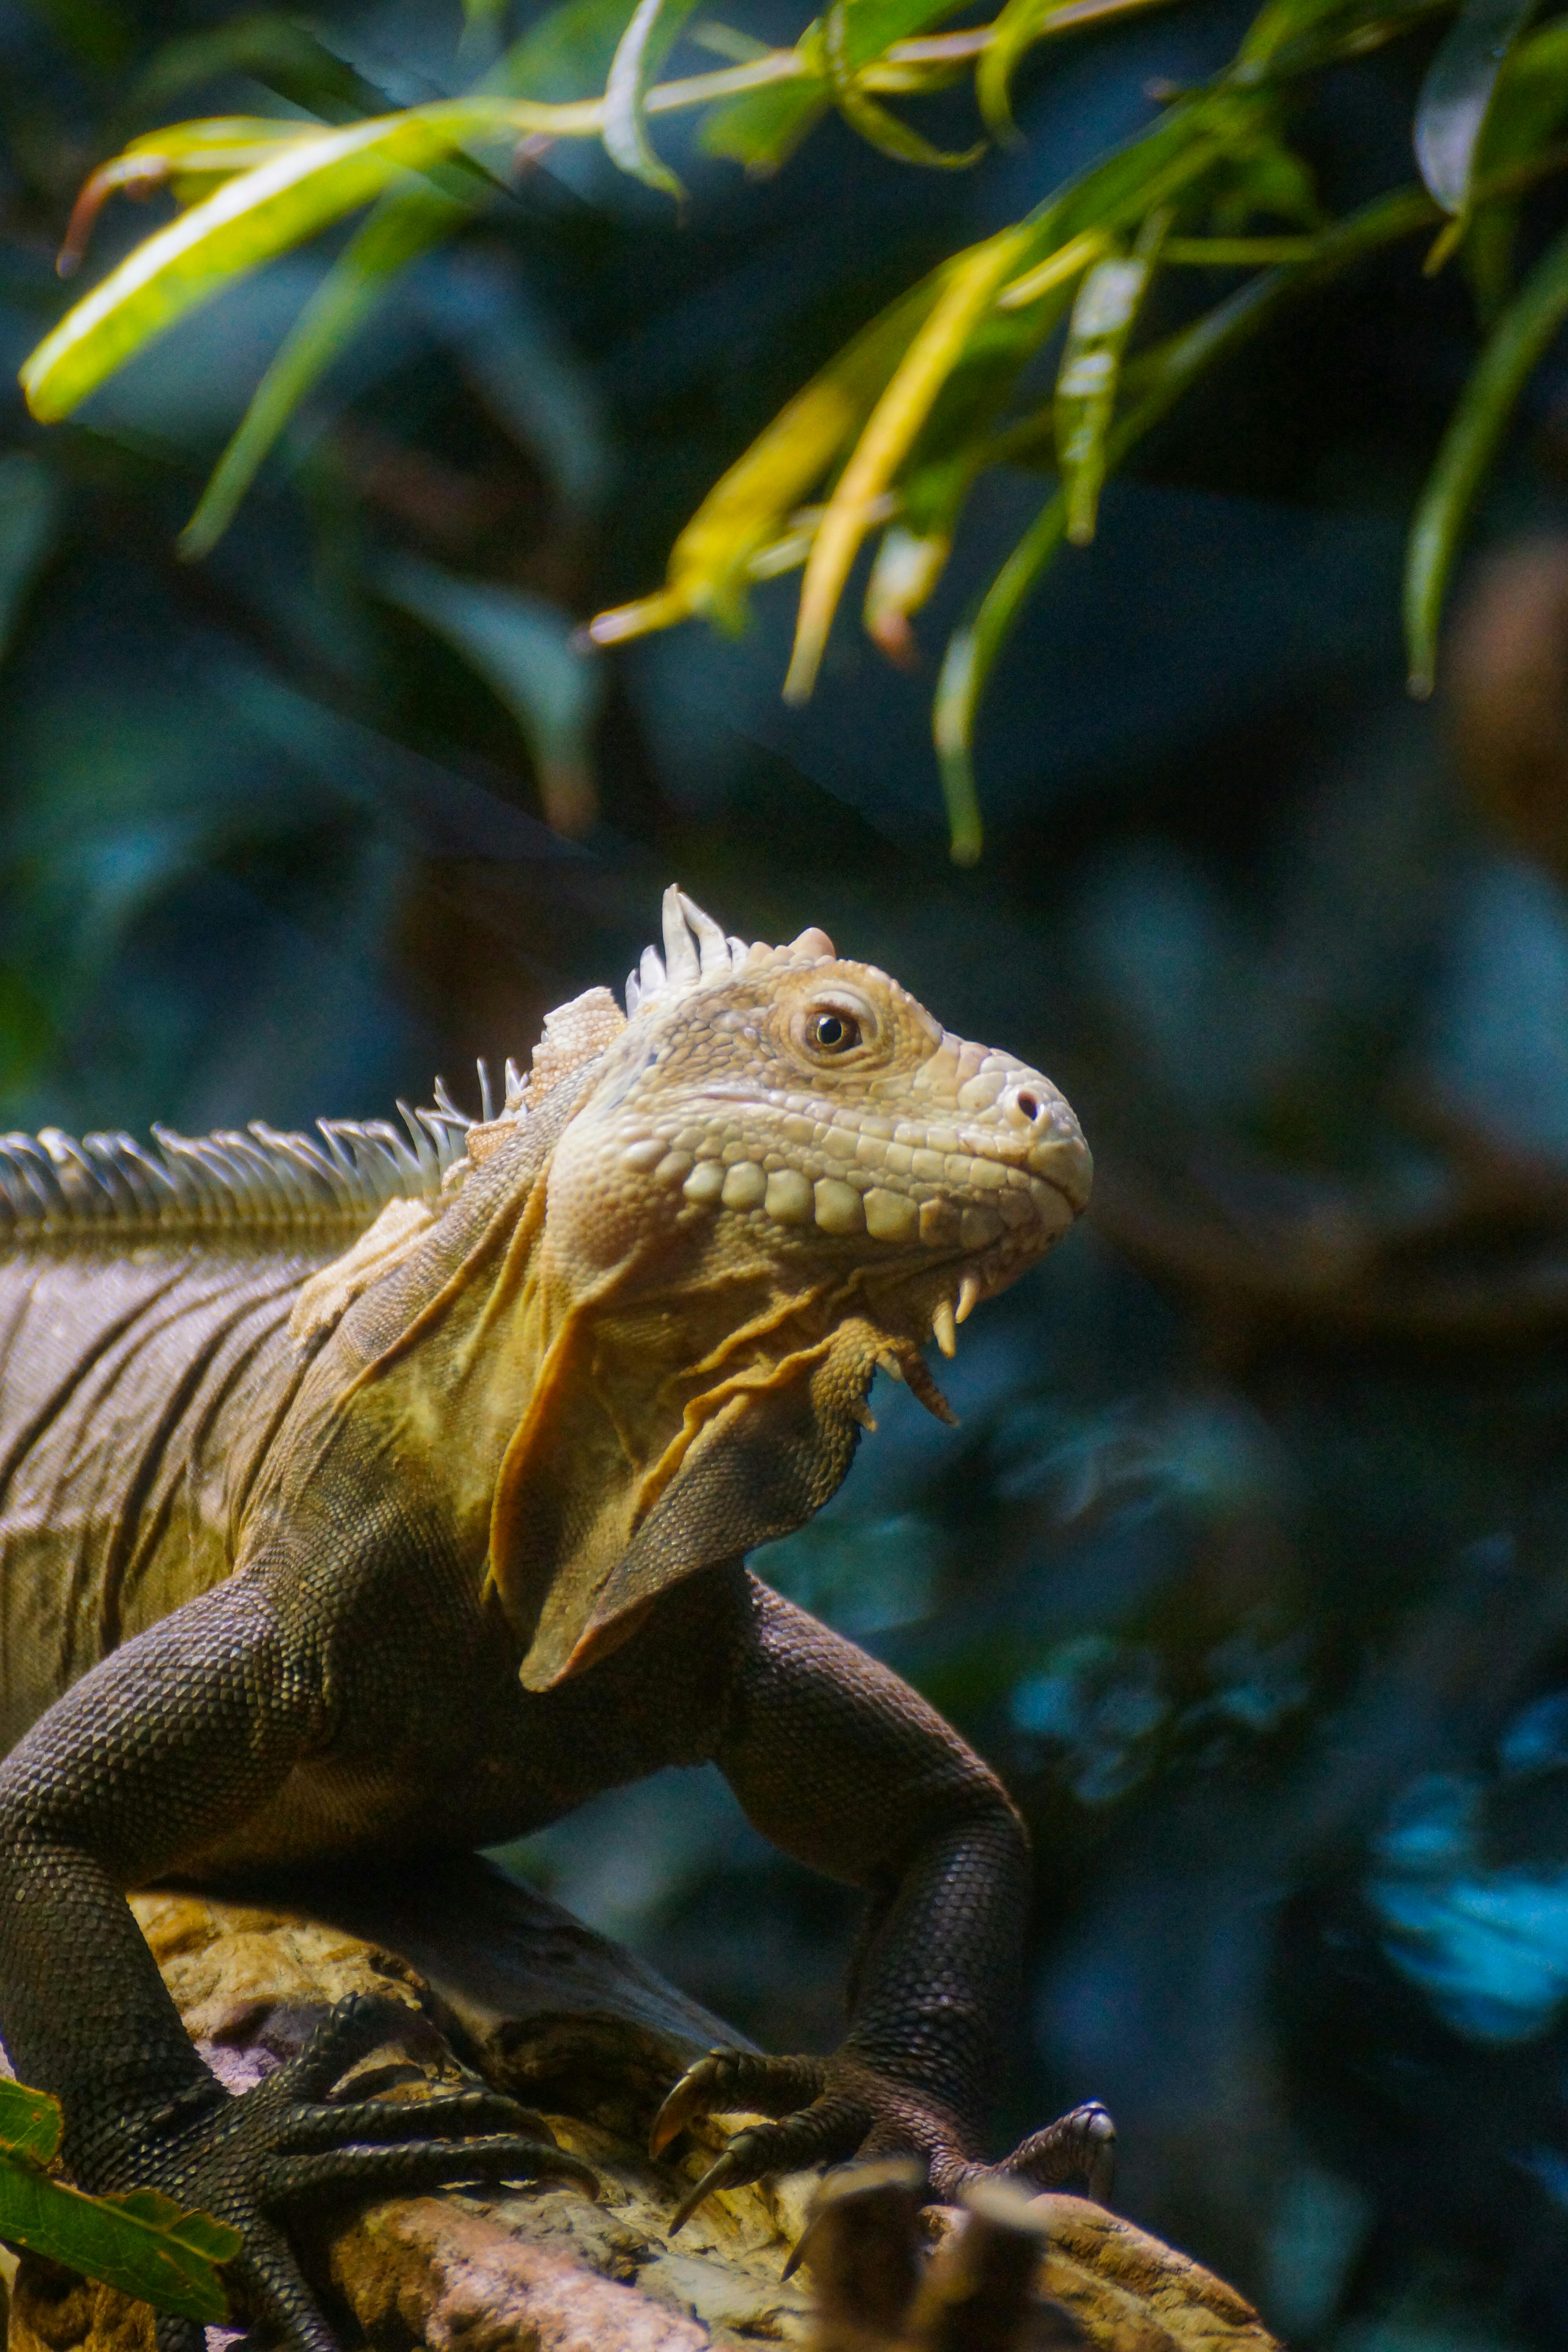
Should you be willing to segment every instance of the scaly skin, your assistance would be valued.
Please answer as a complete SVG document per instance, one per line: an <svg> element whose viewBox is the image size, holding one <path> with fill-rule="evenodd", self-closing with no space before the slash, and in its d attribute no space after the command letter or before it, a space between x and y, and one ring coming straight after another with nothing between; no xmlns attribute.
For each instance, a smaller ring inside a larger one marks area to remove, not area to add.
<svg viewBox="0 0 1568 2352"><path fill-rule="evenodd" d="M718 1762L752 1821L789 1852L869 1895L845 2043L827 2059L713 2054L676 2086L654 2132L658 2148L706 2110L742 2105L775 2119L737 2136L700 2190L870 2148L916 2151L944 2198L983 2169L984 2106L1018 1967L1027 1864L1022 1825L997 1780L915 1693L745 1571L745 1550L801 1523L842 1480L879 1362L944 1410L919 1352L1058 1240L1086 1200L1090 1163L1070 1112L1047 1079L1006 1056L950 1038L898 985L809 931L787 949L744 948L670 892L664 963L649 950L621 1013L603 990L552 1015L531 1073L431 1199L396 1199L347 1252L295 1232L265 1185L217 1235L135 1213L28 1233L0 1273L0 1696L16 1745L0 1767L0 2031L17 2074L62 2097L72 2171L95 2189L150 2182L237 2225L236 2307L308 2352L331 2346L289 2247L288 2213L300 2200L573 2168L522 2111L494 2096L371 2115L325 2095L383 2021L352 2008L289 2069L233 2103L192 2051L122 1897L131 1885L296 1860L490 1843L540 1827L597 1791L674 1763ZM1033 2136L999 2168L1043 2186L1079 2170L1104 2187L1110 2127L1092 2107Z"/></svg>

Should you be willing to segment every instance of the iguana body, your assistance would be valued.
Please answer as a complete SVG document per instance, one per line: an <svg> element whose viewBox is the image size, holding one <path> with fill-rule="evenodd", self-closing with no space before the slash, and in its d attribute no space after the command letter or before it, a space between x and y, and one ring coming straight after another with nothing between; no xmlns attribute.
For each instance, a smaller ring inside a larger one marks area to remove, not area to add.
<svg viewBox="0 0 1568 2352"><path fill-rule="evenodd" d="M794 1854L870 1894L847 2042L833 2060L710 2060L673 2095L660 2140L704 2106L749 2106L782 2119L730 2143L722 2178L840 2158L862 2144L918 2148L944 2194L977 2165L989 2063L1017 1961L1026 1876L1022 1829L996 1781L914 1693L749 1575L743 1552L802 1522L845 1475L879 1361L940 1404L917 1349L1039 1256L1083 1205L1089 1163L1070 1111L1037 1073L950 1038L897 986L808 932L786 950L745 949L668 893L665 962L648 952L621 1014L603 990L563 1010L498 1119L429 1115L417 1152L368 1130L178 1144L143 1160L115 1139L0 1143L13 1252L0 1265L0 2032L18 2074L61 2095L76 2177L100 2189L150 2180L239 2226L238 2298L251 2315L312 2346L328 2345L278 2220L299 2197L569 2167L499 2097L422 2108L422 2140L375 2146L411 2112L321 2104L374 2021L348 2017L258 2092L227 2102L190 2047L121 1897L136 1883L324 1856L499 1842L555 1819L595 1792L671 1764L717 1760L754 1822ZM1093 2158L1104 2120L1086 2110L1015 2152L1014 2168L1047 2179Z"/></svg>

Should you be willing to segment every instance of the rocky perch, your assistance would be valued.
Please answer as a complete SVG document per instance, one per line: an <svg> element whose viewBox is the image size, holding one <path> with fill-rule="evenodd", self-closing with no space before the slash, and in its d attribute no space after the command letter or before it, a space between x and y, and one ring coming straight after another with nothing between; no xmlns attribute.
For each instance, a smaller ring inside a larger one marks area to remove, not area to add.
<svg viewBox="0 0 1568 2352"><path fill-rule="evenodd" d="M344 2338L386 2352L690 2352L714 2345L803 2342L823 2352L1279 2352L1249 2305L1200 2266L1085 2199L982 2190L968 2211L918 2215L909 2168L889 2161L713 2195L671 2243L668 2217L727 2132L700 2125L683 2163L649 2161L647 2125L674 2076L711 2044L739 2038L637 1959L497 1871L468 1861L406 1881L341 1875L252 1902L168 1892L135 1897L135 1912L193 2039L231 2088L244 2089L300 2048L327 2007L353 1991L389 1997L406 2010L407 2027L353 2071L356 2095L407 2099L479 2077L542 2111L559 2143L590 2159L603 2182L599 2203L560 2183L485 2196L448 2192L323 2213L304 2252L313 2282ZM11 2285L9 2352L153 2352L152 2313L118 2294L25 2256ZM788 2280L784 2269L805 2232L804 2261Z"/></svg>

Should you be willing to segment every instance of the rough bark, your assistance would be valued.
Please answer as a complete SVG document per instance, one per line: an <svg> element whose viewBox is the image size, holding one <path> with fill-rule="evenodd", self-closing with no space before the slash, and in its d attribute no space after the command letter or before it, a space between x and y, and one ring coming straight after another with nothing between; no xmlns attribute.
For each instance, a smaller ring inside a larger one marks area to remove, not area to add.
<svg viewBox="0 0 1568 2352"><path fill-rule="evenodd" d="M232 2089L242 2090L299 2048L327 2005L355 1990L390 1995L407 2009L407 2029L354 2071L355 2092L406 2099L478 2074L542 2111L558 2142L591 2159L603 2183L599 2203L554 2182L498 2195L450 2193L326 2212L313 2221L304 2252L312 2280L345 2338L399 2352L701 2352L711 2344L836 2341L826 2276L817 2316L808 2282L820 2251L789 2281L781 2273L805 2225L815 2178L717 2193L671 2242L666 2228L677 2200L728 2135L721 2125L702 2127L682 2162L654 2164L645 2155L647 2124L674 2076L712 2043L739 2037L623 1949L593 1934L550 1902L475 1863L408 1877L341 1876L242 1900L170 1891L135 1897L135 1912L193 2038ZM1023 2266L1003 2248L997 2276L1032 2274L1029 2293L971 2296L942 2284L982 2262L982 2216L927 2216L910 2257L922 2282L912 2310L867 2337L935 2349L952 2336L953 2308L972 2310L965 2352L1081 2343L1102 2352L1270 2352L1271 2341L1247 2304L1196 2265L1084 2200L1038 2198L994 2226L1033 2233ZM153 2352L150 2312L115 2294L25 2257L11 2291L10 2352ZM851 2212L838 2233L852 2263L857 2221Z"/></svg>

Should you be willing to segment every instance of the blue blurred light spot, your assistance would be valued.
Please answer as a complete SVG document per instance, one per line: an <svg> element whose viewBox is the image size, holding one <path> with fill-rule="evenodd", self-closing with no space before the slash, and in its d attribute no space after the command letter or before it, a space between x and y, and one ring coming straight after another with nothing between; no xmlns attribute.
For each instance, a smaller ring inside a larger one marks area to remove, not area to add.
<svg viewBox="0 0 1568 2352"><path fill-rule="evenodd" d="M1558 1692L1535 1702L1512 1720L1499 1743L1499 1764L1505 1774L1525 1773L1568 1762L1568 1692Z"/></svg>
<svg viewBox="0 0 1568 2352"><path fill-rule="evenodd" d="M1452 1774L1426 1776L1403 1792L1373 1849L1381 1866L1367 1880L1367 1900L1384 1926L1383 1949L1393 1966L1425 1994L1446 2023L1468 2039L1498 2045L1526 2041L1546 2031L1568 1993L1568 1866L1487 1868L1479 1851L1479 1790L1477 1783Z"/></svg>

